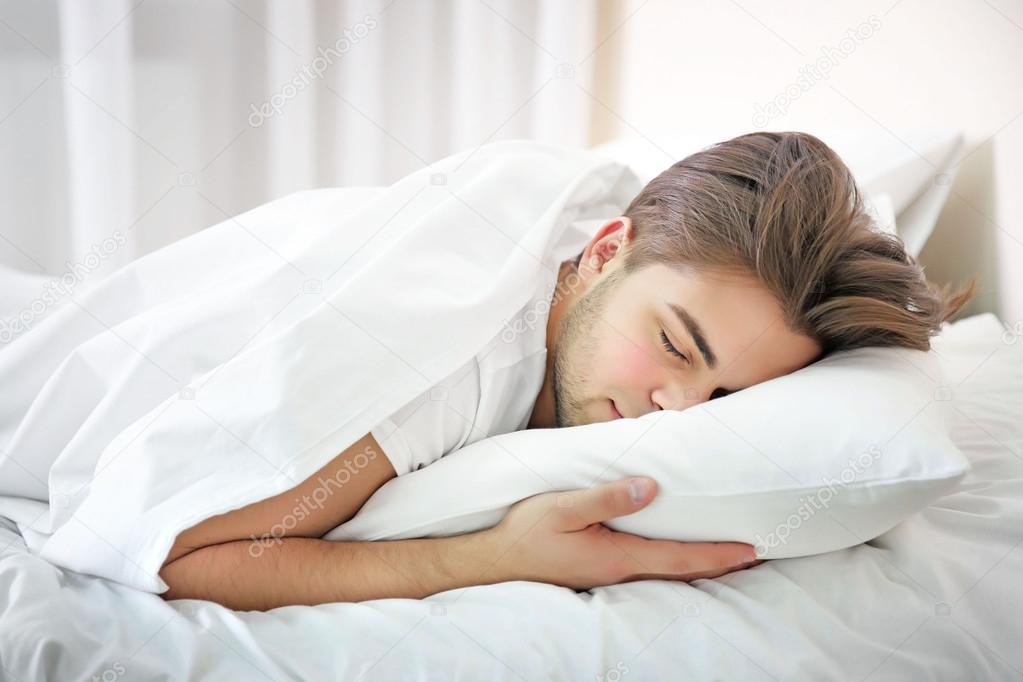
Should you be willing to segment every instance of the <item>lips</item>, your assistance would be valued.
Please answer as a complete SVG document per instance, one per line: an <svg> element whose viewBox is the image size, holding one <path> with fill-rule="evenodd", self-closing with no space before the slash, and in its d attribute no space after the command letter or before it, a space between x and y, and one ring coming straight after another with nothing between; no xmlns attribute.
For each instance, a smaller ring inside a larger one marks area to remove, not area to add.
<svg viewBox="0 0 1023 682"><path fill-rule="evenodd" d="M618 410L613 400L609 401L610 405L611 417L613 419L619 419L624 417Z"/></svg>

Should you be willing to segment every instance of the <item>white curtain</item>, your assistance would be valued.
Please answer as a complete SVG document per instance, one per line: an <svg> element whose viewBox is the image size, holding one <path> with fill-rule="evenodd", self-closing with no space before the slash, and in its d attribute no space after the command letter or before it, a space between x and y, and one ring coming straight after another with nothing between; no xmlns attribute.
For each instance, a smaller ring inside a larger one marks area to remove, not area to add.
<svg viewBox="0 0 1023 682"><path fill-rule="evenodd" d="M155 0L57 1L0 4L0 70L5 86L0 93L0 265L40 274L59 275L76 266L79 279L93 280L127 261L254 206L293 191L317 187L388 183L450 153L497 139L525 137L583 147L590 138L594 56L600 45L596 0L571 3L503 0L381 0L337 3Z"/></svg>

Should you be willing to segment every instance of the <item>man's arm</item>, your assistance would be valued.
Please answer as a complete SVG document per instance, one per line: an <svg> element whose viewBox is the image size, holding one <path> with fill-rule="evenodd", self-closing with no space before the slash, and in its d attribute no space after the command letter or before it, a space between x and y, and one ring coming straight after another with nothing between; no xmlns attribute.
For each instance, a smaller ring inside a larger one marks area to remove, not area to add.
<svg viewBox="0 0 1023 682"><path fill-rule="evenodd" d="M319 470L295 487L272 497L208 519L180 533L170 551L164 565L202 547L230 541L270 535L275 538L292 537L319 537L352 517L378 488L397 474L374 437L367 433Z"/></svg>
<svg viewBox="0 0 1023 682"><path fill-rule="evenodd" d="M191 598L212 600L237 610L264 610L295 604L313 605L330 602L355 601L393 597L422 598L444 590L504 580L489 566L494 557L487 533L472 533L446 538L361 542L338 542L296 537L261 542L256 547L248 540L222 543L197 550L166 566L160 573L171 589L162 596L167 599Z"/></svg>
<svg viewBox="0 0 1023 682"><path fill-rule="evenodd" d="M159 574L170 589L162 595L165 599L193 598L211 600L239 610L263 610L281 606L394 597L421 598L440 591L504 579L492 572L487 580L485 558L492 555L484 534L470 534L448 538L366 542L335 542L319 539L323 534L352 517L381 485L395 476L395 470L372 434L366 435L296 487L278 495L203 521L179 534Z"/></svg>
<svg viewBox="0 0 1023 682"><path fill-rule="evenodd" d="M201 594L207 599L221 602L220 595L243 602L245 595L238 595L230 583L223 582L229 575L205 558L213 556L226 560L232 551L246 553L250 558L277 557L280 553L274 550L295 544L291 539L316 538L351 518L380 486L395 476L395 470L374 437L367 433L323 467L294 488L272 497L208 519L179 533L159 573L171 589L164 596L168 598L183 598ZM243 566L236 560L238 570L264 570L273 559L268 559L257 569L255 564ZM235 544L240 550L228 549Z"/></svg>
<svg viewBox="0 0 1023 682"><path fill-rule="evenodd" d="M361 447L377 445L369 434L294 490L204 522L181 534L160 574L171 588L162 595L167 599L194 598L212 600L236 609L270 609L280 606L396 597L419 598L449 589L514 580L530 580L581 589L647 578L686 580L713 577L756 564L752 546L736 543L687 543L653 540L610 530L602 522L637 511L651 502L656 493L655 484L630 496L629 479L575 491L544 493L523 500L513 506L501 523L490 529L453 537L369 542L328 542L315 537L352 516L376 488L395 474L382 452L360 472L369 474L358 485L336 491L336 499L322 518L304 518L284 537L270 530L299 498L323 484L317 475L340 471Z"/></svg>

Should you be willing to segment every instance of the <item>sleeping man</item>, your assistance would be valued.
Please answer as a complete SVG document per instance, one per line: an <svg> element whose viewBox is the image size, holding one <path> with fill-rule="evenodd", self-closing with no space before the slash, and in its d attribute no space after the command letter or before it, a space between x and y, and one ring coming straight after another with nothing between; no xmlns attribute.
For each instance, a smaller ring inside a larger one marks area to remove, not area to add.
<svg viewBox="0 0 1023 682"><path fill-rule="evenodd" d="M576 491L546 493L518 502L495 528L451 537L367 542L330 542L320 537L353 516L380 485L476 440L519 429L564 427L640 416L655 410L681 410L799 369L830 353L867 345L929 349L929 337L971 297L972 289L954 294L934 288L897 238L879 231L863 206L851 174L835 153L814 136L798 133L754 133L719 144L683 159L649 183L621 216L603 223L575 259L561 263L553 293L542 285L520 315L538 318L508 339L503 333L467 364L362 437L302 483L278 495L208 519L179 534L159 574L169 587L165 599L206 598L240 610L394 597L420 598L448 589L513 580L531 580L580 589L648 578L686 580L717 577L758 563L751 546L738 543L686 543L648 539L608 529L602 522L640 510L656 496L656 482L640 476ZM280 520L344 470L354 472L314 511L283 527Z"/></svg>

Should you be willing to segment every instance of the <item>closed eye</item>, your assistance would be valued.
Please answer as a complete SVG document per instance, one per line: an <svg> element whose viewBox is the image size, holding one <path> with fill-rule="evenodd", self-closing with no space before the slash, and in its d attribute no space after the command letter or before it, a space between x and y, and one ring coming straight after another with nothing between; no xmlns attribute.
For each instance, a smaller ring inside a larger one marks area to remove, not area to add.
<svg viewBox="0 0 1023 682"><path fill-rule="evenodd" d="M691 364L690 360L687 356L676 349L667 337L663 329L660 332L660 336L662 345L668 353L682 359Z"/></svg>

